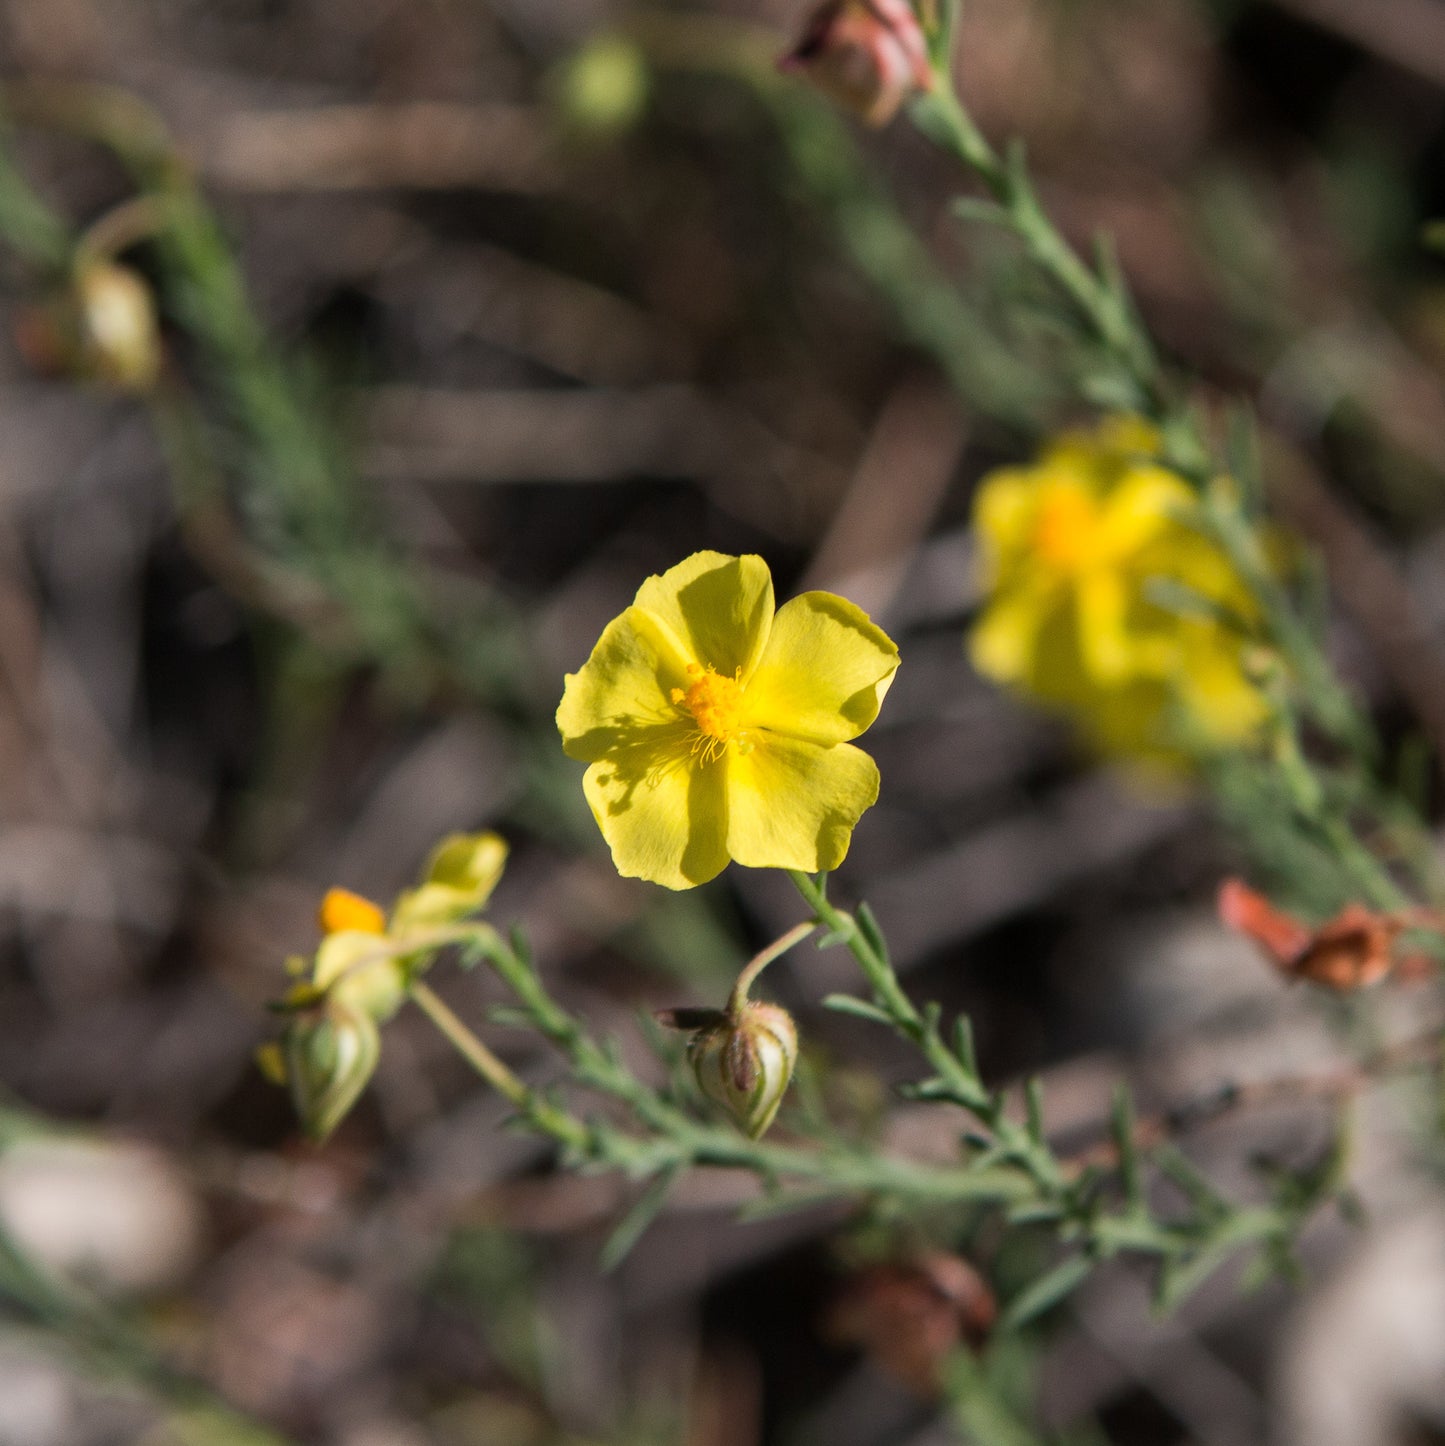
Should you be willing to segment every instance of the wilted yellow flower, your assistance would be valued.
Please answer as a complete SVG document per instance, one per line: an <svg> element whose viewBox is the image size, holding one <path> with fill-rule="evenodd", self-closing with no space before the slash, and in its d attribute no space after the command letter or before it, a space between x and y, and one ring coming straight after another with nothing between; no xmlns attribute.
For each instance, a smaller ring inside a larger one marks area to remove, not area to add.
<svg viewBox="0 0 1445 1446"><path fill-rule="evenodd" d="M583 789L620 873L682 890L712 878L732 860L747 866L815 871L835 868L843 860L857 819L877 799L878 770L870 757L849 743L872 723L898 665L897 647L857 606L827 592L802 593L775 612L770 572L761 557L700 552L641 586L632 605L608 625L583 669L568 677L557 720L568 755L589 762Z"/></svg>
<svg viewBox="0 0 1445 1446"><path fill-rule="evenodd" d="M414 931L444 927L483 909L500 880L509 850L504 840L492 832L450 835L437 845L429 858L418 887L401 893L393 907L389 931L394 938Z"/></svg>
<svg viewBox="0 0 1445 1446"><path fill-rule="evenodd" d="M328 889L318 912L324 936L312 960L294 959L292 973L311 976L297 983L279 1004L291 1016L279 1044L262 1050L259 1059L267 1074L290 1087L298 1115L308 1132L320 1140L330 1134L350 1110L377 1066L380 1056L380 1027L401 1007L417 968L448 938L443 931L484 907L501 875L508 849L504 841L493 833L449 835L433 852L416 887L399 894L389 918L377 903L343 888Z"/></svg>
<svg viewBox="0 0 1445 1446"><path fill-rule="evenodd" d="M970 636L970 652L978 670L1076 718L1095 745L1108 752L1175 760L1190 746L1214 747L1243 741L1265 721L1269 706L1243 665L1259 607L1220 548L1194 522L1199 503L1189 485L1159 462L1158 432L1138 418L1116 418L1087 433L1066 434L1032 466L999 470L984 478L973 513L988 600Z"/></svg>

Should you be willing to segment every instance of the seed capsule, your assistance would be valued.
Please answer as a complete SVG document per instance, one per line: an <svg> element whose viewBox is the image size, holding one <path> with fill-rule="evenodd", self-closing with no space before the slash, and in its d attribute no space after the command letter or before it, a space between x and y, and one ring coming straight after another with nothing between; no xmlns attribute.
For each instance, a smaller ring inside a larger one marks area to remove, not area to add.
<svg viewBox="0 0 1445 1446"><path fill-rule="evenodd" d="M709 1097L726 1108L749 1137L757 1139L770 1127L790 1082L798 1055L798 1035L792 1017L779 1006L745 1001L735 1015L697 1033L689 1046L689 1056L701 1090Z"/></svg>
<svg viewBox="0 0 1445 1446"><path fill-rule="evenodd" d="M348 1113L374 1073L380 1059L380 1036L377 1024L369 1014L345 1000L331 996L317 1011L292 1019L281 1042L286 1074L296 1111L307 1133L319 1142L326 1139Z"/></svg>

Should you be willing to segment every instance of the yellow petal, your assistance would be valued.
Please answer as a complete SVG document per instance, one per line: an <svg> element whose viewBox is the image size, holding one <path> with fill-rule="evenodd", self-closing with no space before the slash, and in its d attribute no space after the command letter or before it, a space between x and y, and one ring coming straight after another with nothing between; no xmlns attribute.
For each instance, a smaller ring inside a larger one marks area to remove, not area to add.
<svg viewBox="0 0 1445 1446"><path fill-rule="evenodd" d="M1032 469L1006 468L993 471L984 478L975 496L973 519L978 538L985 587L991 587L997 584L999 569L1006 559L1026 551L1030 545L1038 499L1038 477Z"/></svg>
<svg viewBox="0 0 1445 1446"><path fill-rule="evenodd" d="M635 745L640 735L681 728L682 717L671 699L671 689L687 687L688 654L671 628L654 613L633 605L607 626L588 660L578 673L568 675L556 719L568 755L591 762Z"/></svg>
<svg viewBox="0 0 1445 1446"><path fill-rule="evenodd" d="M380 1021L389 1018L400 1006L405 994L405 980L402 968L388 940L373 933L349 930L326 935L315 956L312 984L330 997L341 998Z"/></svg>
<svg viewBox="0 0 1445 1446"><path fill-rule="evenodd" d="M1110 684L1125 678L1133 671L1132 645L1126 621L1129 600L1124 581L1116 570L1095 570L1080 578L1076 592L1077 623L1079 630L1079 652L1087 670L1099 683Z"/></svg>
<svg viewBox="0 0 1445 1446"><path fill-rule="evenodd" d="M878 798L879 770L867 754L847 743L828 748L805 740L762 734L751 751L732 753L727 760L727 850L737 862L749 867L794 869L809 872L834 869L846 855L852 831L863 811Z"/></svg>
<svg viewBox="0 0 1445 1446"><path fill-rule="evenodd" d="M688 660L713 668L718 674L749 677L766 644L774 612L773 588L767 564L757 555L732 556L706 551L694 554L660 576L648 577L637 593L634 604L661 618L689 654Z"/></svg>
<svg viewBox="0 0 1445 1446"><path fill-rule="evenodd" d="M501 877L509 849L505 841L493 832L475 834L452 834L435 847L423 872L423 883L400 894L394 906L391 919L392 936L445 926L482 910Z"/></svg>
<svg viewBox="0 0 1445 1446"><path fill-rule="evenodd" d="M706 764L690 752L687 731L677 728L667 738L640 732L632 743L589 767L584 777L584 792L620 875L645 879L675 890L692 887L715 877L730 861L726 846L727 814L725 784L727 769L722 759Z"/></svg>
<svg viewBox="0 0 1445 1446"><path fill-rule="evenodd" d="M1022 580L1021 584L996 594L976 620L968 638L968 648L971 661L978 672L998 682L1019 683L1027 677L1032 659L1037 649L1037 637L1047 615L1058 608L1045 579L1035 575Z"/></svg>
<svg viewBox="0 0 1445 1446"><path fill-rule="evenodd" d="M777 612L766 649L746 688L745 704L747 724L829 745L852 739L871 725L899 664L898 647L854 604L827 592L808 592L792 599Z"/></svg>
<svg viewBox="0 0 1445 1446"><path fill-rule="evenodd" d="M1160 467L1138 466L1129 470L1110 494L1099 521L1096 545L1099 555L1125 561L1158 534L1187 531L1187 524L1180 520L1195 507L1194 494L1178 476Z"/></svg>
<svg viewBox="0 0 1445 1446"><path fill-rule="evenodd" d="M386 927L385 915L380 907L370 900L349 890L333 886L324 896L319 911L319 923L324 933L329 934L345 931L356 931L373 934L384 934Z"/></svg>

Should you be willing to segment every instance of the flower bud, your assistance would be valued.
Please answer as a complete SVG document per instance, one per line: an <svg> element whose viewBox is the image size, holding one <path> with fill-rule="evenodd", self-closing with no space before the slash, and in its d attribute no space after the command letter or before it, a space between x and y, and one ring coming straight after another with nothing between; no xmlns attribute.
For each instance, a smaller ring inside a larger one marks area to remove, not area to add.
<svg viewBox="0 0 1445 1446"><path fill-rule="evenodd" d="M783 69L801 71L824 94L877 127L889 122L912 94L932 87L933 79L926 40L909 0L827 0L813 13L797 46L779 62Z"/></svg>
<svg viewBox="0 0 1445 1446"><path fill-rule="evenodd" d="M374 1073L380 1058L380 1034L376 1023L366 1011L347 1000L333 995L317 1011L296 1017L289 1025L281 1043L286 1077L302 1127L318 1142L326 1139L348 1113Z"/></svg>
<svg viewBox="0 0 1445 1446"><path fill-rule="evenodd" d="M789 1084L796 1062L798 1050L797 1030L790 1015L779 1006L745 1001L735 1015L697 1033L689 1045L689 1057L700 1087L707 1096L726 1108L750 1138L759 1138L770 1126Z"/></svg>
<svg viewBox="0 0 1445 1446"><path fill-rule="evenodd" d="M123 392L145 392L153 385L160 371L162 351L155 305L150 287L134 269L104 259L87 263L75 277L74 313L78 368L85 375Z"/></svg>
<svg viewBox="0 0 1445 1446"><path fill-rule="evenodd" d="M100 383L120 392L141 393L149 391L158 377L162 360L162 347L153 294L145 280L130 267L99 258L79 265L67 289L44 303L20 313L14 339L31 368L47 376L69 376Z"/></svg>

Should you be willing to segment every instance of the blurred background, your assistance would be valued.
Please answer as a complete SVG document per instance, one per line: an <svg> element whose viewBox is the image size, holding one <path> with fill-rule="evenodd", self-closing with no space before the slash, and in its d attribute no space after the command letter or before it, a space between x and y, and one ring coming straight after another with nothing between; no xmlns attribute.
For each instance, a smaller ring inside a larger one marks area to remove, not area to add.
<svg viewBox="0 0 1445 1446"><path fill-rule="evenodd" d="M646 1067L640 1011L719 1000L743 958L800 917L787 881L738 869L692 895L617 879L550 723L563 679L646 576L701 548L763 553L783 595L822 585L857 599L900 641L905 666L869 741L885 779L836 887L873 903L914 993L972 1013L990 1079L1042 1073L1059 1138L1089 1141L1121 1075L1156 1107L1334 1058L1326 1019L1213 922L1212 892L1235 856L1194 795L1090 763L1064 729L973 676L961 640L976 601L967 510L977 478L1073 420L1071 358L1009 243L950 214L963 180L905 124L865 133L772 68L806 17L800 0L633 6L590 0L0 0L6 126L0 170L0 1223L0 1444L297 1442L351 1446L920 1445L970 1439L932 1387L937 1359L970 1333L954 1265L918 1252L967 1239L957 1222L874 1222L833 1207L732 1224L754 1187L721 1171L689 1182L618 1271L596 1259L631 1190L612 1178L559 1175L419 1017L399 1016L366 1099L324 1149L302 1142L287 1098L254 1068L287 956L314 948L316 900L331 883L389 900L447 830L495 827L515 849L491 914L524 927L553 989ZM1427 224L1445 211L1445 3L1407 0L967 0L958 56L963 96L990 137L1024 136L1042 194L1073 237L1110 232L1152 329L1209 406L1233 392L1256 399L1288 483L1279 504L1331 563L1340 664L1394 737L1444 743L1445 272ZM1241 1294L1228 1272L1170 1322L1151 1321L1143 1272L1116 1264L1005 1364L1047 1431L1084 1420L1123 1443L1411 1443L1445 1439L1445 1221L1412 1101L1381 1090L1362 1101L1356 1170L1369 1225L1323 1220L1306 1242L1307 1281ZM916 1068L878 1029L815 1007L851 977L845 959L802 950L767 976L807 1039L806 1095L904 1151L947 1152L951 1125L884 1092ZM1308 1155L1328 1138L1326 1114L1283 1104L1198 1132L1190 1152L1247 1190L1250 1154ZM556 1071L535 1039L489 1026L484 1036L531 1081ZM998 1287L1043 1248L982 1238L969 1251ZM437 974L442 993L478 1024L498 996L481 975Z"/></svg>

